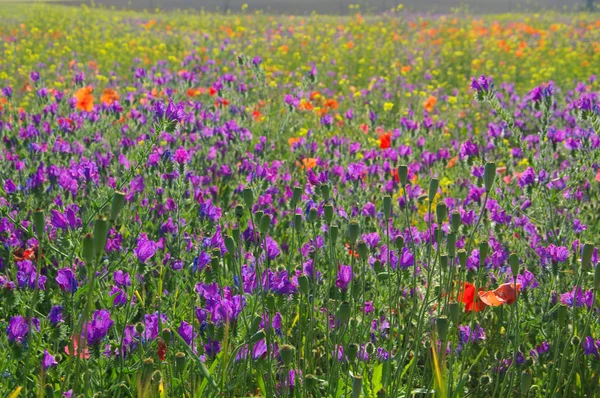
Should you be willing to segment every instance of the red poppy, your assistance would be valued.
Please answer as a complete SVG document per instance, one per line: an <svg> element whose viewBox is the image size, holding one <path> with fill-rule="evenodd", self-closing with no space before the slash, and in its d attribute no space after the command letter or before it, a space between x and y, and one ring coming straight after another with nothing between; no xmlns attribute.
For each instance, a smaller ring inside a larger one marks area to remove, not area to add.
<svg viewBox="0 0 600 398"><path fill-rule="evenodd" d="M161 338L159 338L157 352L157 354L160 360L163 361L165 360L167 351L167 346L165 341Z"/></svg>
<svg viewBox="0 0 600 398"><path fill-rule="evenodd" d="M37 251L37 247L29 247L31 248L23 249L21 248L17 249L13 252L13 256L15 261L20 261L37 259L38 255Z"/></svg>
<svg viewBox="0 0 600 398"><path fill-rule="evenodd" d="M485 303L478 299L476 299L475 293L477 289L474 285L468 282L464 282L463 290L459 293L458 298L459 301L465 304L465 311L468 312L472 311L479 312L485 309L486 305ZM480 287L479 292L484 292Z"/></svg>
<svg viewBox="0 0 600 398"><path fill-rule="evenodd" d="M391 145L391 133L385 133L380 136L380 148L383 149L389 148Z"/></svg>
<svg viewBox="0 0 600 398"><path fill-rule="evenodd" d="M496 289L492 291L479 292L478 294L480 299L485 305L492 306L500 306L504 304L512 304L516 301L521 285L522 284L506 283L501 285Z"/></svg>

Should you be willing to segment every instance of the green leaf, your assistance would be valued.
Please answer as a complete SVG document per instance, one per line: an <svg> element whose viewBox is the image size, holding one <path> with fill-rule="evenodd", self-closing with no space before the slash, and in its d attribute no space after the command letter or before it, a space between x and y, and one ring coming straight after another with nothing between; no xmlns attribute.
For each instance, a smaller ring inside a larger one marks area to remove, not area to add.
<svg viewBox="0 0 600 398"><path fill-rule="evenodd" d="M373 376L371 382L371 387L372 391L377 392L383 387L382 383L383 367L383 363L380 363L374 368L373 372Z"/></svg>
<svg viewBox="0 0 600 398"><path fill-rule="evenodd" d="M262 372L257 372L258 374L258 382L259 388L263 397L267 397L265 384Z"/></svg>

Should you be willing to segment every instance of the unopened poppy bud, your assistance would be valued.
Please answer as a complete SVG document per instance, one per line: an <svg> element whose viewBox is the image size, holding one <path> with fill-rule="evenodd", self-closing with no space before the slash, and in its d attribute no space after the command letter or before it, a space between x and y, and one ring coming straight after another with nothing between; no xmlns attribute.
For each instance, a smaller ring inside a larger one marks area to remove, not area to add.
<svg viewBox="0 0 600 398"><path fill-rule="evenodd" d="M438 336L441 341L445 341L447 337L447 334L449 325L449 321L447 317L446 316L443 316L436 318L436 327Z"/></svg>
<svg viewBox="0 0 600 398"><path fill-rule="evenodd" d="M230 236L225 236L224 239L224 243L227 250L232 256L235 254L236 250L236 245L234 239Z"/></svg>
<svg viewBox="0 0 600 398"><path fill-rule="evenodd" d="M448 266L448 256L446 255L440 255L440 264L442 268L443 271L447 270Z"/></svg>
<svg viewBox="0 0 600 398"><path fill-rule="evenodd" d="M306 390L311 391L313 391L316 387L318 383L318 379L312 374L308 374L305 378L304 381L306 389Z"/></svg>
<svg viewBox="0 0 600 398"><path fill-rule="evenodd" d="M329 236L332 242L335 243L337 240L339 233L339 227L336 225L334 225L330 227L328 233L329 231Z"/></svg>
<svg viewBox="0 0 600 398"><path fill-rule="evenodd" d="M453 260L456 255L456 233L452 233L448 234L447 239L447 248L448 256Z"/></svg>
<svg viewBox="0 0 600 398"><path fill-rule="evenodd" d="M487 162L484 168L484 183L486 191L486 192L490 192L493 186L496 175L496 163L492 162Z"/></svg>
<svg viewBox="0 0 600 398"><path fill-rule="evenodd" d="M260 230L261 234L266 234L268 231L271 225L272 218L271 215L267 214L266 214L264 215L263 215L260 221Z"/></svg>
<svg viewBox="0 0 600 398"><path fill-rule="evenodd" d="M492 380L490 376L485 374L480 377L480 385L485 386L491 384Z"/></svg>
<svg viewBox="0 0 600 398"><path fill-rule="evenodd" d="M366 260L368 257L368 248L366 244L363 240L360 240L357 245L357 251L359 255L362 260Z"/></svg>
<svg viewBox="0 0 600 398"><path fill-rule="evenodd" d="M250 337L249 342L251 344L253 344L263 339L266 335L264 330L262 329L260 330Z"/></svg>
<svg viewBox="0 0 600 398"><path fill-rule="evenodd" d="M340 322L340 323L344 324L348 322L350 317L351 307L350 308L350 303L346 301L345 301L340 304L340 306L338 310L338 318Z"/></svg>
<svg viewBox="0 0 600 398"><path fill-rule="evenodd" d="M309 279L307 275L302 275L298 277L298 282L300 289L300 291L304 294L308 294L310 291L310 283Z"/></svg>
<svg viewBox="0 0 600 398"><path fill-rule="evenodd" d="M460 249L457 253L461 267L465 268L466 267L467 259L467 254L465 250L464 249Z"/></svg>
<svg viewBox="0 0 600 398"><path fill-rule="evenodd" d="M298 187L294 187L293 189L292 202L292 208L293 206L294 208L301 198L302 192L302 188Z"/></svg>
<svg viewBox="0 0 600 398"><path fill-rule="evenodd" d="M92 234L88 233L88 234L84 235L82 245L82 254L85 264L89 267L93 266L95 259L95 251L94 238Z"/></svg>
<svg viewBox="0 0 600 398"><path fill-rule="evenodd" d="M125 195L124 193L119 191L115 191L113 195L110 212L109 219L111 223L114 223L124 206Z"/></svg>
<svg viewBox="0 0 600 398"><path fill-rule="evenodd" d="M451 320L453 325L458 325L459 318L460 314L460 304L456 302L452 302L448 304L450 319Z"/></svg>
<svg viewBox="0 0 600 398"><path fill-rule="evenodd" d="M330 225L332 221L334 212L333 210L333 206L330 204L328 204L323 207L323 208L325 220L328 226L329 225Z"/></svg>
<svg viewBox="0 0 600 398"><path fill-rule="evenodd" d="M442 239L442 231L437 227L435 227L433 233L434 242L437 243L439 243Z"/></svg>
<svg viewBox="0 0 600 398"><path fill-rule="evenodd" d="M296 233L301 233L303 229L303 223L304 221L301 214L295 214L294 219L294 226Z"/></svg>
<svg viewBox="0 0 600 398"><path fill-rule="evenodd" d="M380 272L377 274L377 278L380 282L384 282L390 279L390 274L387 272Z"/></svg>
<svg viewBox="0 0 600 398"><path fill-rule="evenodd" d="M325 184L321 184L320 187L321 192L323 196L323 198L326 202L330 197L330 189L329 185Z"/></svg>
<svg viewBox="0 0 600 398"><path fill-rule="evenodd" d="M399 253L401 253L404 247L404 242L405 244L404 237L400 235L397 235L395 239L395 246Z"/></svg>
<svg viewBox="0 0 600 398"><path fill-rule="evenodd" d="M521 373L520 384L520 391L522 396L527 396L528 393L532 384L533 376L532 378L532 373L528 370Z"/></svg>
<svg viewBox="0 0 600 398"><path fill-rule="evenodd" d="M366 345L365 349L367 353L367 354L372 355L375 351L375 347L373 343L369 342Z"/></svg>
<svg viewBox="0 0 600 398"><path fill-rule="evenodd" d="M264 216L264 212L262 211L258 211L254 213L254 221L255 225L254 226L256 229L260 230L261 221L263 216Z"/></svg>
<svg viewBox="0 0 600 398"><path fill-rule="evenodd" d="M398 168L398 174L400 182L404 188L408 182L408 166L406 165L400 165Z"/></svg>
<svg viewBox="0 0 600 398"><path fill-rule="evenodd" d="M171 337L171 333L172 335L171 329L167 328L165 328L164 330L163 328L161 335L164 341L167 345L170 343Z"/></svg>
<svg viewBox="0 0 600 398"><path fill-rule="evenodd" d="M509 262L511 269L512 274L515 279L519 273L519 259L517 254L515 253L511 253L509 257Z"/></svg>
<svg viewBox="0 0 600 398"><path fill-rule="evenodd" d="M285 367L289 367L292 362L293 362L295 353L295 348L292 346L288 344L283 344L285 345L282 345L279 351L283 363Z"/></svg>
<svg viewBox="0 0 600 398"><path fill-rule="evenodd" d="M51 397L53 398L55 393L52 385L50 384L46 384L44 388L44 397L51 398Z"/></svg>
<svg viewBox="0 0 600 398"><path fill-rule="evenodd" d="M451 215L451 227L452 231L456 233L458 230L461 224L461 217L459 212L457 211L453 211Z"/></svg>
<svg viewBox="0 0 600 398"><path fill-rule="evenodd" d="M387 220L391 217L392 205L392 201L390 196L386 195L383 199L383 213L386 220Z"/></svg>
<svg viewBox="0 0 600 398"><path fill-rule="evenodd" d="M430 203L432 203L437 193L437 191L439 184L439 180L435 178L430 179L429 187L428 196Z"/></svg>
<svg viewBox="0 0 600 398"><path fill-rule="evenodd" d="M354 375L352 383L352 398L359 398L361 397L362 389L362 384L363 380L362 376L358 375Z"/></svg>
<svg viewBox="0 0 600 398"><path fill-rule="evenodd" d="M251 188L245 188L242 193L245 204L248 209L252 209L252 208L254 204L254 194Z"/></svg>
<svg viewBox="0 0 600 398"><path fill-rule="evenodd" d="M154 366L154 362L153 358L147 358L143 360L143 365L144 373L148 374L153 370Z"/></svg>
<svg viewBox="0 0 600 398"><path fill-rule="evenodd" d="M441 226L447 216L447 207L445 203L443 202L439 202L436 206L436 213L437 223Z"/></svg>
<svg viewBox="0 0 600 398"><path fill-rule="evenodd" d="M588 243L586 243L583 245L581 261L583 270L588 268L592 258L594 252L594 248L592 244Z"/></svg>
<svg viewBox="0 0 600 398"><path fill-rule="evenodd" d="M382 268L382 266L380 260L376 260L373 265L374 270L376 274L379 274L381 272Z"/></svg>
<svg viewBox="0 0 600 398"><path fill-rule="evenodd" d="M175 367L178 373L181 374L184 372L186 361L186 356L184 352L177 352L175 355Z"/></svg>
<svg viewBox="0 0 600 398"><path fill-rule="evenodd" d="M260 324L262 321L262 317L259 315L255 315L254 318L253 318L248 331L248 335L252 336L252 335L258 331Z"/></svg>
<svg viewBox="0 0 600 398"><path fill-rule="evenodd" d="M594 288L598 293L600 290L600 262L596 265L595 269L594 280Z"/></svg>
<svg viewBox="0 0 600 398"><path fill-rule="evenodd" d="M232 236L235 242L235 243L239 244L241 240L240 232L239 228L235 228L233 229L232 230Z"/></svg>
<svg viewBox="0 0 600 398"><path fill-rule="evenodd" d="M348 359L350 363L354 363L356 359L358 353L359 347L357 344L353 343L351 345L350 343L346 349L346 353L348 357Z"/></svg>
<svg viewBox="0 0 600 398"><path fill-rule="evenodd" d="M573 336L572 340L571 338L571 343L574 347L578 347L580 343L580 338L577 336Z"/></svg>
<svg viewBox="0 0 600 398"><path fill-rule="evenodd" d="M33 212L33 216L32 216L35 229L36 236L37 236L39 240L42 240L44 235L45 227L45 217L44 213L42 209L38 209Z"/></svg>
<svg viewBox="0 0 600 398"><path fill-rule="evenodd" d="M94 239L95 253L97 257L101 257L104 252L106 245L109 227L108 220L104 217L99 217L94 224Z"/></svg>
<svg viewBox="0 0 600 398"><path fill-rule="evenodd" d="M143 323L139 322L135 325L135 329L138 334L141 335L144 333L145 329L145 325Z"/></svg>
<svg viewBox="0 0 600 398"><path fill-rule="evenodd" d="M354 220L349 223L348 231L348 235L350 242L351 245L354 245L356 242L360 233L360 227L357 221L355 220Z"/></svg>
<svg viewBox="0 0 600 398"><path fill-rule="evenodd" d="M318 213L317 209L313 207L309 210L307 220L310 223L314 223L318 218Z"/></svg>
<svg viewBox="0 0 600 398"><path fill-rule="evenodd" d="M558 324L560 328L564 327L566 323L567 311L568 309L566 305L562 304L558 306Z"/></svg>
<svg viewBox="0 0 600 398"><path fill-rule="evenodd" d="M239 220L242 216L243 217L245 210L243 205L241 204L237 204L234 210L235 215Z"/></svg>
<svg viewBox="0 0 600 398"><path fill-rule="evenodd" d="M489 249L489 245L487 241L484 241L479 244L479 266L482 267L485 265L485 261L486 261Z"/></svg>

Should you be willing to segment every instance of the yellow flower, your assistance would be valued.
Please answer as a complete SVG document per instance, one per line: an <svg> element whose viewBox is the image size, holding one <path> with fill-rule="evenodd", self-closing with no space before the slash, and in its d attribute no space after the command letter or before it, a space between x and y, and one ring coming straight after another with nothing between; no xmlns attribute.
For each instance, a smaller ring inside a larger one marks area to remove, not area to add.
<svg viewBox="0 0 600 398"><path fill-rule="evenodd" d="M384 111L388 111L392 110L392 109L394 106L394 104L390 102L385 102L384 105Z"/></svg>

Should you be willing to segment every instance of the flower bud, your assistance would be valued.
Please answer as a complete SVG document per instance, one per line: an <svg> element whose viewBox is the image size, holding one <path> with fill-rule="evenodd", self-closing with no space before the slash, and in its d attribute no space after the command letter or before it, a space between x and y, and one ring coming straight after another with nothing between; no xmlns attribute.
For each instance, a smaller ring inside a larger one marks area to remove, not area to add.
<svg viewBox="0 0 600 398"><path fill-rule="evenodd" d="M494 182L496 175L496 164L493 162L489 162L485 164L484 173L484 183L486 191L486 192L490 192L494 183Z"/></svg>
<svg viewBox="0 0 600 398"><path fill-rule="evenodd" d="M398 174L400 182L404 188L408 182L408 166L406 165L400 165L398 168Z"/></svg>
<svg viewBox="0 0 600 398"><path fill-rule="evenodd" d="M449 321L447 317L446 316L443 316L436 318L436 327L438 336L441 341L445 341L447 337L447 334L449 325Z"/></svg>
<svg viewBox="0 0 600 398"><path fill-rule="evenodd" d="M532 378L532 373L528 370L521 373L520 384L520 391L522 396L527 396L527 395L532 384L533 376Z"/></svg>
<svg viewBox="0 0 600 398"><path fill-rule="evenodd" d="M437 190L439 185L439 181L437 178L433 178L430 180L429 187L428 196L430 203L432 203L437 193Z"/></svg>
<svg viewBox="0 0 600 398"><path fill-rule="evenodd" d="M360 257L360 259L365 260L368 258L368 248L366 244L363 240L360 240L357 245L357 251Z"/></svg>
<svg viewBox="0 0 600 398"><path fill-rule="evenodd" d="M588 268L592 258L594 252L594 248L593 245L589 243L585 243L583 246L582 252L582 256L581 261L583 270Z"/></svg>
<svg viewBox="0 0 600 398"><path fill-rule="evenodd" d="M440 255L440 263L442 270L446 271L448 267L448 256L446 255Z"/></svg>
<svg viewBox="0 0 600 398"><path fill-rule="evenodd" d="M448 304L450 319L451 320L453 325L458 325L459 318L460 314L460 304L456 302L452 302Z"/></svg>
<svg viewBox="0 0 600 398"><path fill-rule="evenodd" d="M166 344L168 345L170 342L172 333L171 330L172 329L166 328L162 330L161 336Z"/></svg>
<svg viewBox="0 0 600 398"><path fill-rule="evenodd" d="M326 201L329 200L330 196L330 188L328 184L321 184L320 187L321 192L324 200Z"/></svg>
<svg viewBox="0 0 600 398"><path fill-rule="evenodd" d="M233 238L232 237L227 235L227 236L224 237L224 243L227 250L232 256L234 256L236 251L236 244Z"/></svg>
<svg viewBox="0 0 600 398"><path fill-rule="evenodd" d="M358 353L359 347L357 344L353 343L351 345L350 343L346 349L346 354L350 363L354 363L356 359Z"/></svg>
<svg viewBox="0 0 600 398"><path fill-rule="evenodd" d="M36 235L38 238L38 240L42 240L44 235L45 227L45 218L44 213L42 209L38 209L33 212L33 223L35 227L35 231Z"/></svg>
<svg viewBox="0 0 600 398"><path fill-rule="evenodd" d="M254 204L254 195L252 189L248 187L244 189L242 193L245 204L248 209L252 209L252 208Z"/></svg>
<svg viewBox="0 0 600 398"><path fill-rule="evenodd" d="M370 355L372 355L375 351L375 347L373 343L369 342L366 345L366 352Z"/></svg>
<svg viewBox="0 0 600 398"><path fill-rule="evenodd" d="M110 212L109 219L111 223L114 223L124 206L125 193L119 191L115 191L113 195Z"/></svg>
<svg viewBox="0 0 600 398"><path fill-rule="evenodd" d="M258 211L254 213L254 223L255 223L254 227L260 231L260 229L261 221L264 215L264 212L262 211Z"/></svg>
<svg viewBox="0 0 600 398"><path fill-rule="evenodd" d="M95 251L94 238L92 234L88 233L89 234L84 235L82 245L82 256L84 260L85 265L89 267L93 266L95 259Z"/></svg>
<svg viewBox="0 0 600 398"><path fill-rule="evenodd" d="M310 281L307 275L303 274L298 277L298 282L300 289L300 291L304 294L308 294L310 291Z"/></svg>
<svg viewBox="0 0 600 398"><path fill-rule="evenodd" d="M596 265L595 269L594 280L594 288L596 292L599 292L600 290L600 262Z"/></svg>
<svg viewBox="0 0 600 398"><path fill-rule="evenodd" d="M318 212L316 208L313 207L309 209L307 220L310 223L314 223L318 218Z"/></svg>
<svg viewBox="0 0 600 398"><path fill-rule="evenodd" d="M332 221L334 213L333 208L334 207L330 204L328 204L323 207L325 220L328 226L329 225L330 225Z"/></svg>
<svg viewBox="0 0 600 398"><path fill-rule="evenodd" d="M456 255L456 233L453 232L447 235L447 248L448 256L452 259L454 259Z"/></svg>
<svg viewBox="0 0 600 398"><path fill-rule="evenodd" d="M399 235L395 237L395 244L396 248L398 251L398 253L401 253L404 247L404 240L403 236Z"/></svg>
<svg viewBox="0 0 600 398"><path fill-rule="evenodd" d="M360 227L357 221L355 220L354 220L349 223L348 231L348 235L350 242L351 245L354 245L356 242L360 233Z"/></svg>
<svg viewBox="0 0 600 398"><path fill-rule="evenodd" d="M104 217L99 217L94 224L94 239L95 253L97 257L101 257L104 252L106 245L108 233L109 225L108 220Z"/></svg>
<svg viewBox="0 0 600 398"><path fill-rule="evenodd" d="M295 353L295 348L292 346L288 344L283 344L285 345L282 345L279 351L283 363L286 368L289 368L291 363L293 362Z"/></svg>
<svg viewBox="0 0 600 398"><path fill-rule="evenodd" d="M466 268L467 258L467 254L465 250L464 249L460 249L457 253L459 260L459 262L462 268Z"/></svg>
<svg viewBox="0 0 600 398"><path fill-rule="evenodd" d="M136 322L135 328L136 332L140 335L144 335L143 334L145 330L145 325L143 323L139 322L137 324Z"/></svg>
<svg viewBox="0 0 600 398"><path fill-rule="evenodd" d="M383 197L383 213L386 220L388 220L391 216L392 208L392 204L391 197L387 195Z"/></svg>
<svg viewBox="0 0 600 398"><path fill-rule="evenodd" d="M298 187L294 187L293 190L292 203L292 207L295 207L301 198L302 192L302 188Z"/></svg>
<svg viewBox="0 0 600 398"><path fill-rule="evenodd" d="M253 344L263 339L266 335L264 330L262 329L260 330L250 337L249 342L251 344Z"/></svg>
<svg viewBox="0 0 600 398"><path fill-rule="evenodd" d="M565 326L566 322L567 313L568 309L566 305L562 304L558 306L558 323L559 327L563 328Z"/></svg>
<svg viewBox="0 0 600 398"><path fill-rule="evenodd" d="M339 233L339 227L336 225L334 225L329 228L329 236L332 242L335 243L337 240Z"/></svg>
<svg viewBox="0 0 600 398"><path fill-rule="evenodd" d="M350 308L350 303L346 301L345 301L340 304L340 306L338 310L338 317L339 321L343 324L347 323L350 317L351 307Z"/></svg>
<svg viewBox="0 0 600 398"><path fill-rule="evenodd" d="M44 388L44 397L47 398L53 398L55 395L55 393L52 385L50 384L46 384ZM13 394L9 395L12 396Z"/></svg>
<svg viewBox="0 0 600 398"><path fill-rule="evenodd" d="M275 296L271 293L269 293L266 298L266 302L267 310L271 313L273 313L275 310Z"/></svg>
<svg viewBox="0 0 600 398"><path fill-rule="evenodd" d="M436 206L436 211L437 223L439 224L440 228L444 221L447 216L447 207L445 203L443 202L439 202Z"/></svg>
<svg viewBox="0 0 600 398"><path fill-rule="evenodd" d="M236 228L232 229L232 236L235 243L239 244L241 240L240 232L239 228Z"/></svg>
<svg viewBox="0 0 600 398"><path fill-rule="evenodd" d="M304 379L305 386L307 391L312 391L316 388L318 383L318 379L312 374L308 374Z"/></svg>
<svg viewBox="0 0 600 398"><path fill-rule="evenodd" d="M457 211L453 211L451 214L451 227L452 231L456 233L458 230L461 224L461 217L459 212Z"/></svg>
<svg viewBox="0 0 600 398"><path fill-rule="evenodd" d="M296 233L301 233L303 229L303 222L304 222L303 218L301 214L295 214L294 219L294 226Z"/></svg>
<svg viewBox="0 0 600 398"><path fill-rule="evenodd" d="M260 221L260 230L261 234L266 234L271 226L272 216L268 214L264 214L266 215L263 215Z"/></svg>
<svg viewBox="0 0 600 398"><path fill-rule="evenodd" d="M243 205L241 204L237 204L234 210L235 215L239 220L242 216L243 217L245 210Z"/></svg>
<svg viewBox="0 0 600 398"><path fill-rule="evenodd" d="M177 352L175 355L175 368L178 374L183 374L185 368L186 360L186 356L184 352Z"/></svg>
<svg viewBox="0 0 600 398"><path fill-rule="evenodd" d="M356 374L353 378L352 383L352 393L351 397L354 398L359 398L361 397L362 389L362 383L363 381L362 376Z"/></svg>

